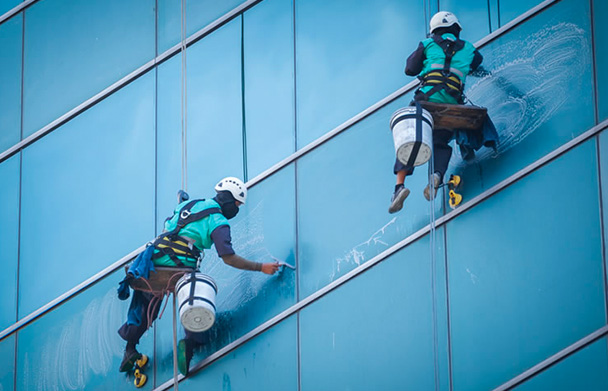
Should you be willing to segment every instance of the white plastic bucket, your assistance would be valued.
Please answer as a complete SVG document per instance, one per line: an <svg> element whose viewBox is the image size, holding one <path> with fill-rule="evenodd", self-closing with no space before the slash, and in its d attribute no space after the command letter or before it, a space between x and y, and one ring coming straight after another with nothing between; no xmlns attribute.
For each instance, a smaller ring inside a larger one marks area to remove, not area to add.
<svg viewBox="0 0 608 391"><path fill-rule="evenodd" d="M397 159L402 163L407 165L417 140L421 143L419 150L414 162L414 166L418 166L423 164L430 160L431 154L433 119L431 114L426 109L421 109L421 137L417 139L416 134L416 107L412 106L397 110L393 115L390 121L390 126L393 133L394 142Z"/></svg>
<svg viewBox="0 0 608 391"><path fill-rule="evenodd" d="M180 320L185 329L192 332L200 332L208 330L214 324L216 315L215 300L217 292L217 286L212 278L202 273L194 273L194 279L192 273L185 274L177 283L175 290L179 307L179 312Z"/></svg>

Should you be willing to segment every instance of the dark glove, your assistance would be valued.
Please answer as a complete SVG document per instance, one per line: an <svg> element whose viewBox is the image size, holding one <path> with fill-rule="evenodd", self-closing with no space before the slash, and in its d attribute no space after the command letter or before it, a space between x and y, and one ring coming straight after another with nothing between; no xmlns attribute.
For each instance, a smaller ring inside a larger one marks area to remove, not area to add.
<svg viewBox="0 0 608 391"><path fill-rule="evenodd" d="M131 275L127 275L119 284L119 286L117 290L118 296L119 299L124 301L130 297L130 288L129 284L132 278L132 276Z"/></svg>

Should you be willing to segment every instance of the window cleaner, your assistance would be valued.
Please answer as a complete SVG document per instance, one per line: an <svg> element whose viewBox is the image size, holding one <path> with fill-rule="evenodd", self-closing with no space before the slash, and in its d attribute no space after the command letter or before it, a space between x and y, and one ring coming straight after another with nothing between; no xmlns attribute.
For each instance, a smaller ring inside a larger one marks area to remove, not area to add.
<svg viewBox="0 0 608 391"><path fill-rule="evenodd" d="M141 281L135 277L150 277L150 284L157 275L148 273L164 267L173 271L185 270L176 268L187 268L188 273L196 272L202 259L204 249L209 249L214 244L218 254L227 265L241 270L259 271L271 275L279 270L279 262L257 263L238 256L232 248L229 220L235 217L239 211L239 207L246 203L247 191L245 184L238 178L228 177L221 180L215 187L216 196L206 200L189 200L189 196L184 191L178 194L179 203L172 216L165 221L165 232L160 235L138 256L129 269L127 276L119 285L119 299L126 300L129 296L129 285L135 289L138 281L141 287ZM137 351L136 347L141 337L158 315L160 306L153 302L155 289L151 285L149 290L136 289L129 308L127 320L117 332L127 343L119 371L126 372L136 371L135 386L140 387L145 384L145 378L136 377L147 361L147 357ZM177 361L179 372L187 376L194 349L198 344L200 333L188 331L186 327L186 338L180 341L177 347ZM214 287L213 279L201 277L196 273L191 279L188 274L183 278L193 280L203 280L204 284ZM191 328L203 328L209 325L194 319ZM165 283L169 287L174 286L177 279ZM191 306L193 301L186 297L185 301ZM198 313L195 308L194 314Z"/></svg>
<svg viewBox="0 0 608 391"><path fill-rule="evenodd" d="M402 209L404 202L411 192L404 184L406 177L413 174L414 166L427 162L431 155L429 143L424 136L426 125L431 124L433 165L435 170L429 176L429 182L422 193L428 201L436 197L437 190L442 184L452 153L452 148L448 143L455 138L466 161L472 159L475 151L483 146L495 148L498 140L498 135L484 108L465 106L464 86L467 75L478 68L483 60L482 56L472 44L459 38L462 27L454 13L442 11L434 15L430 22L430 37L420 42L417 49L408 57L405 73L410 76L417 76L421 82L408 111L404 113L405 108L397 111L391 119L391 128L393 132L397 157L395 163L396 184L389 208L389 213L395 213ZM450 190L450 206L454 207L462 201L462 197L455 192L461 183L461 177L453 175L448 182ZM406 128L413 134L409 139L403 136Z"/></svg>

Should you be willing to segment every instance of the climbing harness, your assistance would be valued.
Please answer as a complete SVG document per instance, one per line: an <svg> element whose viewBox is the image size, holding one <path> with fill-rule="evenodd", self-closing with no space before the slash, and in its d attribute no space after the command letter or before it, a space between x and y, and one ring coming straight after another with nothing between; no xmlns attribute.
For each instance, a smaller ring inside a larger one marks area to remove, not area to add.
<svg viewBox="0 0 608 391"><path fill-rule="evenodd" d="M221 209L217 207L208 208L193 214L191 211L195 204L205 199L202 200L193 200L187 203L179 212L178 220L175 228L158 236L152 244L159 252L152 255L152 260L158 259L166 255L179 267L184 267L183 263L177 256L189 258L199 263L202 259L203 251L196 246L193 239L187 237L179 234L180 230L189 224L202 219L212 214L216 214L221 213Z"/></svg>
<svg viewBox="0 0 608 391"><path fill-rule="evenodd" d="M415 94L422 100L428 100L434 93L444 90L461 104L464 103L463 98L464 85L462 81L463 73L458 69L451 67L451 62L454 55L460 50L464 49L465 41L458 39L455 41L448 39L444 39L437 35L433 35L432 39L443 51L445 55L445 59L443 64L431 64L432 71L421 77L421 85ZM432 88L426 92L422 92L420 89L427 86L432 86Z"/></svg>

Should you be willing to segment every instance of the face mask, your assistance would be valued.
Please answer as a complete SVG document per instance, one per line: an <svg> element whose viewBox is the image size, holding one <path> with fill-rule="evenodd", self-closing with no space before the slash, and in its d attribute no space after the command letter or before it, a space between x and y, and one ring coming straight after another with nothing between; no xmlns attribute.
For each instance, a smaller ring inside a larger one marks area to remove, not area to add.
<svg viewBox="0 0 608 391"><path fill-rule="evenodd" d="M227 202L229 203L224 203L221 207L222 214L228 219L232 219L233 218L237 215L239 211L239 207L238 206L237 207L235 202Z"/></svg>
<svg viewBox="0 0 608 391"><path fill-rule="evenodd" d="M228 219L233 219L237 214L240 208L236 205L236 201L232 195L229 191L219 191L214 198L219 205L220 205L222 214Z"/></svg>

